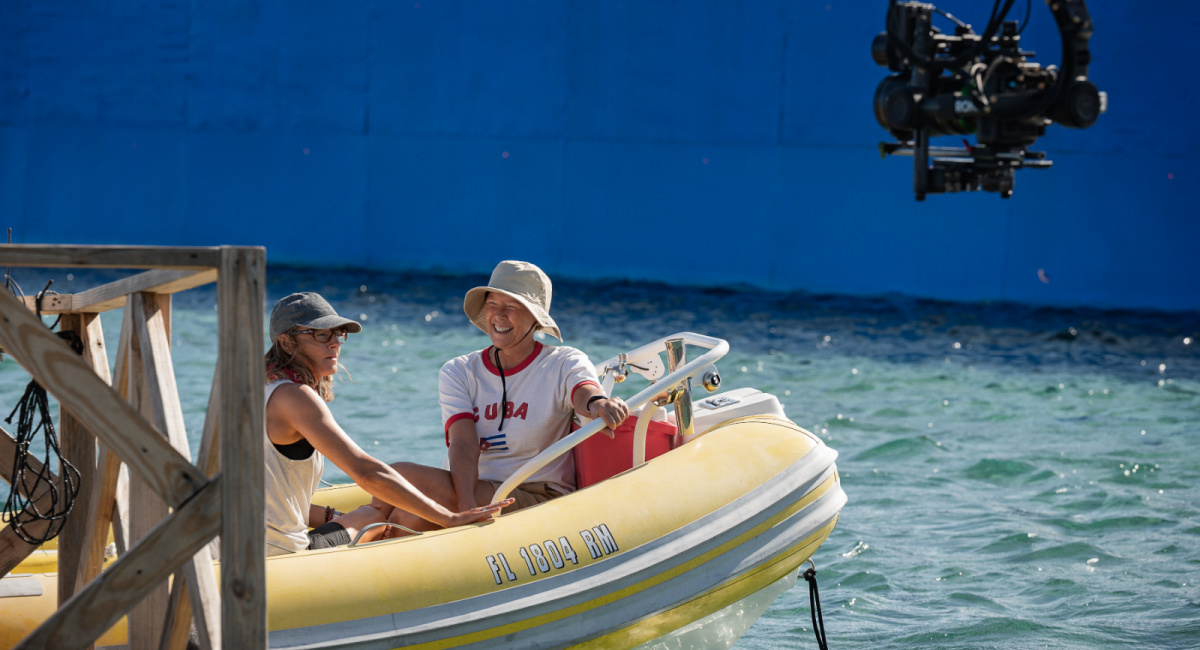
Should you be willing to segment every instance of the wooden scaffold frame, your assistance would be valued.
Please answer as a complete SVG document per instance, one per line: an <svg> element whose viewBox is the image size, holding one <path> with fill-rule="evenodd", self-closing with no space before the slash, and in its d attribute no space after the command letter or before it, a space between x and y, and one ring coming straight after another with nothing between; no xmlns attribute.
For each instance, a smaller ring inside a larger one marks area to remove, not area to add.
<svg viewBox="0 0 1200 650"><path fill-rule="evenodd" d="M84 355L77 355L34 314L32 296L23 301L0 290L0 347L19 362L61 405L61 454L81 471L80 489L73 512L65 521L58 543L58 611L21 642L17 648L86 648L128 613L129 648L184 648L193 622L203 648L265 649L267 636L263 503L263 322L265 291L265 250L260 247L209 247L203 248L27 245L0 245L0 267L147 269L129 277L78 293L45 296L42 314L62 314L60 330L72 330L84 341ZM169 348L171 294L215 281L217 285L218 356L197 464L191 462ZM111 377L98 313L121 307L125 310L115 368ZM8 573L35 549L8 527L0 530L0 577ZM123 553L101 573L110 524ZM0 468L10 467L16 444L9 433L0 434ZM220 535L220 579L219 586L207 543ZM118 489L121 464L129 468L128 488Z"/></svg>

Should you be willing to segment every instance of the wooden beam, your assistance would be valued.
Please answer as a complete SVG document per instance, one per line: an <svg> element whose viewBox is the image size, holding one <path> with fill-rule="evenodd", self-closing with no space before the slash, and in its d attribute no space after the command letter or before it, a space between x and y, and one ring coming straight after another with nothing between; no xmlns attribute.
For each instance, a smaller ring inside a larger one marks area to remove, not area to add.
<svg viewBox="0 0 1200 650"><path fill-rule="evenodd" d="M90 430L118 454L132 470L152 484L171 507L179 507L208 479L179 453L106 384L67 346L8 292L0 292L0 345L15 358L74 416L88 422ZM254 340L261 349L261 337L253 336Z"/></svg>
<svg viewBox="0 0 1200 650"><path fill-rule="evenodd" d="M11 523L0 530L0 576L6 575L26 558L38 546L26 542L17 534ZM0 468L6 481L10 480L8 473L13 466L13 460L17 452L17 445L14 437L0 426ZM51 506L51 496L48 489L44 488L34 500L38 508L44 510ZM48 521L28 522L27 528L30 535L39 536L49 528ZM27 460L30 470L41 473L43 467L40 461L31 455ZM29 486L23 484L15 487L22 496L29 498L28 490ZM23 524L29 520L26 516L19 519ZM57 482L57 477L52 475L52 480Z"/></svg>
<svg viewBox="0 0 1200 650"><path fill-rule="evenodd" d="M41 312L44 315L63 313L68 313L72 311L73 299L73 294L64 294L53 293L44 296L42 301ZM36 296L25 296L21 299L29 310L36 312L37 308Z"/></svg>
<svg viewBox="0 0 1200 650"><path fill-rule="evenodd" d="M11 482L11 473L18 450L16 438L0 425L0 477L7 483ZM41 472L43 467L41 461L31 454L27 459L30 470L37 473ZM19 492L24 498L29 498L28 486L23 484L16 486Z"/></svg>
<svg viewBox="0 0 1200 650"><path fill-rule="evenodd" d="M96 440L83 424L64 409L60 409L60 425L59 430L62 457L79 470L79 490L75 501L77 508L66 519L59 536L58 559L58 603L65 603L75 592L76 579L84 560L86 531L89 523L85 517L88 493L93 484L96 461ZM78 335L83 345L82 358L106 384L111 382L100 317L96 314L66 314L60 322L60 331L72 331Z"/></svg>
<svg viewBox="0 0 1200 650"><path fill-rule="evenodd" d="M83 520L88 523L81 543L82 553L72 592L76 592L100 574L103 565L108 530L112 527L119 527L119 523L113 521L116 489L121 463L118 457L110 451L101 443L98 447L98 464L88 491L88 497Z"/></svg>
<svg viewBox="0 0 1200 650"><path fill-rule="evenodd" d="M124 307L128 295L141 292L169 294L215 282L217 275L216 268L199 271L156 269L141 273L74 294L51 294L44 297L42 308L42 314L71 313L99 313ZM24 296L24 302L29 309L35 310L35 296Z"/></svg>
<svg viewBox="0 0 1200 650"><path fill-rule="evenodd" d="M211 608L212 613L209 617L194 616L197 623L197 628L201 650L212 650L221 648L220 588L212 571L203 571L201 562L197 561L189 565L197 570L187 573L187 584L191 603L200 602L202 607ZM204 421L202 438L196 461L198 468L207 475L212 476L219 472L219 436L218 423L220 418L221 402L219 383L219 373L215 372L210 393L209 404ZM205 602L201 593L212 593L216 596ZM211 559L212 549L211 543L205 551ZM217 536L217 548L219 549L219 536ZM207 625L211 625L210 629L202 629Z"/></svg>
<svg viewBox="0 0 1200 650"><path fill-rule="evenodd" d="M141 390L141 380L137 384L137 388L131 388L132 381L129 368L140 365L140 361L134 364L134 327L131 310L124 310L117 355L115 363L113 388L123 400L132 403L134 393ZM112 527L118 556L123 555L132 547L129 524L130 482L129 468L118 458L112 470L117 476L115 485ZM102 440L99 445L100 449L107 449ZM110 448L109 453L115 455Z"/></svg>
<svg viewBox="0 0 1200 650"><path fill-rule="evenodd" d="M192 499L184 503L128 553L117 561L15 647L22 650L57 648L77 648L92 642L118 621L135 604L191 557L218 531L222 517L221 512L222 478L218 477L200 488Z"/></svg>
<svg viewBox="0 0 1200 650"><path fill-rule="evenodd" d="M0 577L5 576L37 549L39 545L29 544L12 529L14 524L10 523L0 530ZM49 522L40 519L32 521L22 515L18 515L27 533L32 536L42 536L49 527ZM44 493L43 498L38 501L39 506L49 507L50 503L49 494Z"/></svg>
<svg viewBox="0 0 1200 650"><path fill-rule="evenodd" d="M158 268L204 270L219 267L220 249L212 247L147 247L125 246L86 246L19 244L0 244L0 266L29 267L57 267L118 268Z"/></svg>
<svg viewBox="0 0 1200 650"><path fill-rule="evenodd" d="M142 293L132 295L128 309L132 313L141 350L141 356L148 386L148 396L157 428L165 433L174 448L186 457L191 457L169 346L170 296ZM189 578L188 585L194 592L191 598L198 630L202 637L220 636L219 609L219 596L209 548L206 544L199 550L185 569L184 574ZM219 645L219 640L206 646Z"/></svg>
<svg viewBox="0 0 1200 650"><path fill-rule="evenodd" d="M218 372L221 389L220 460L223 489L221 519L221 593L223 647L252 650L265 649L267 642L264 500L264 418L263 339L265 287L265 250L260 248L222 247L218 287Z"/></svg>
<svg viewBox="0 0 1200 650"><path fill-rule="evenodd" d="M155 353L147 329L147 312L155 307L153 296L133 294L125 311L128 318L124 324L131 329L127 373L129 402L168 439L174 449L179 452L178 441L181 425L164 421L162 387L158 381ZM157 650L162 637L164 621L168 613L168 586L164 583L154 587L128 614L128 643L130 650ZM135 476L129 478L129 507L126 511L129 535L127 543L133 547L169 515L169 508L153 487ZM173 428L176 432L174 436L168 434Z"/></svg>
<svg viewBox="0 0 1200 650"><path fill-rule="evenodd" d="M166 310L154 294L133 294L129 307L136 330L142 366L149 389L147 396L156 428L165 435L174 449L190 459L190 450L171 357L167 327L169 320L169 299Z"/></svg>
<svg viewBox="0 0 1200 650"><path fill-rule="evenodd" d="M202 617L194 614L201 650L212 650L221 648L221 625L219 595L219 586L212 571L203 571L201 562L197 561L185 568L189 598L192 603L200 602L203 607L210 608L213 613L210 617ZM219 472L219 457L220 439L218 427L222 405L219 386L219 374L215 372L210 393L209 404L204 421L202 438L196 461L198 468L207 475L212 476ZM214 593L215 597L205 602L201 593ZM212 544L204 550L211 559ZM220 537L218 535L216 543L218 550ZM211 625L211 629L204 630L205 625ZM188 571L188 567L194 568L194 571Z"/></svg>
<svg viewBox="0 0 1200 650"><path fill-rule="evenodd" d="M78 591L100 574L103 567L105 548L107 544L107 531L112 528L119 555L123 555L128 549L128 522L117 517L118 487L122 466L120 459L102 442L97 443L97 465L92 484L89 488L86 513L83 518L87 523L82 544L83 555L77 574L73 591ZM112 384L121 398L128 399L128 366L129 348L131 344L132 315L126 312L121 329ZM128 512L128 489L121 497L124 511Z"/></svg>
<svg viewBox="0 0 1200 650"><path fill-rule="evenodd" d="M219 378L221 373L217 372L214 376L210 392L210 396L205 416L201 441L195 464L206 475L211 476L218 472L220 467L220 445L219 424L221 417L222 404Z"/></svg>
<svg viewBox="0 0 1200 650"><path fill-rule="evenodd" d="M163 636L157 649L161 650L186 650L190 631L190 624L192 620L189 593L189 588L186 577L177 571L172 582L170 596L167 608L167 615L163 630ZM210 646L204 650L211 650Z"/></svg>

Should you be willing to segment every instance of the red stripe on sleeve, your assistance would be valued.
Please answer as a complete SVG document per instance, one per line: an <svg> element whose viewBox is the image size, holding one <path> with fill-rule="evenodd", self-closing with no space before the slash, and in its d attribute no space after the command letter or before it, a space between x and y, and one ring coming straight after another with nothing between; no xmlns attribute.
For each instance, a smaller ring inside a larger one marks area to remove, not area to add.
<svg viewBox="0 0 1200 650"><path fill-rule="evenodd" d="M446 446L449 447L449 430L452 424L462 419L473 419L473 415L469 413L459 413L449 418L445 426L445 434Z"/></svg>
<svg viewBox="0 0 1200 650"><path fill-rule="evenodd" d="M578 390L582 387L586 385L590 385L595 386L598 388L603 388L597 382L589 380L585 380L576 385L572 390L570 396L570 400L573 404L574 400L574 396Z"/></svg>

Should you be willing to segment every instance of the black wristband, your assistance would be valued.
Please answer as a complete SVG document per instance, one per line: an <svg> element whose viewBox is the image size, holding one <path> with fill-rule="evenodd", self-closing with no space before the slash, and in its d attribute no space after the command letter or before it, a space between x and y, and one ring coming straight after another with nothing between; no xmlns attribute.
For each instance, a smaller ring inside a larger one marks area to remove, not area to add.
<svg viewBox="0 0 1200 650"><path fill-rule="evenodd" d="M586 403L585 410L590 414L591 404L596 401L603 399L607 399L607 396L603 395L597 395L590 398Z"/></svg>

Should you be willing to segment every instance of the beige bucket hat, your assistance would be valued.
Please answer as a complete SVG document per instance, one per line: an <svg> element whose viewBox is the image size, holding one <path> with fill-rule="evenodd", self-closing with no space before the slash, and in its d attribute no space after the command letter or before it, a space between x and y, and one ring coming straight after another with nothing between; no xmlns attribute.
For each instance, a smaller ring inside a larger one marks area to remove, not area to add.
<svg viewBox="0 0 1200 650"><path fill-rule="evenodd" d="M498 292L516 299L528 309L538 324L538 330L547 332L562 342L560 330L549 314L552 292L552 284L548 276L538 267L532 263L517 261L502 261L495 268L487 285L474 288L468 291L464 299L464 311L470 321L487 334L488 330L484 314L486 295L490 292Z"/></svg>

